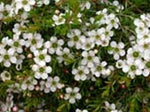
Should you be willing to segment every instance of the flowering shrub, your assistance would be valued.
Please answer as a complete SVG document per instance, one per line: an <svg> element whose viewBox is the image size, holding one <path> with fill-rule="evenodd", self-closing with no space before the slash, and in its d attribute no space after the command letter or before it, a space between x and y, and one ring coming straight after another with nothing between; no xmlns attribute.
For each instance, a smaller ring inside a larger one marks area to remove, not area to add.
<svg viewBox="0 0 150 112"><path fill-rule="evenodd" d="M122 0L118 1L98 0L1 0L0 3L0 81L0 112L82 112L150 112L150 107L149 103L150 99L150 80L149 76L150 72L150 14L148 13L150 10L149 0Z"/></svg>

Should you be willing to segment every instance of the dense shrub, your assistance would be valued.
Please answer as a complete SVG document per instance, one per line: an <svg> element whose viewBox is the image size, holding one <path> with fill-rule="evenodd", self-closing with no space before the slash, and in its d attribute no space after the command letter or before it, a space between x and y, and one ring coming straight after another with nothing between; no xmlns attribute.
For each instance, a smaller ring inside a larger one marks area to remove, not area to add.
<svg viewBox="0 0 150 112"><path fill-rule="evenodd" d="M149 76L150 72L150 0L122 0L118 1L98 0L20 0L0 0L0 71L0 112L150 112L150 80Z"/></svg>

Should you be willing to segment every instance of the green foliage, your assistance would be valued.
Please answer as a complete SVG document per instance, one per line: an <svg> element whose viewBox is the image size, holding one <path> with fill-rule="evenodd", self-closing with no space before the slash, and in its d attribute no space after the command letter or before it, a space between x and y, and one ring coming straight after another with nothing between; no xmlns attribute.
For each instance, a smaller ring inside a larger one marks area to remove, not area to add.
<svg viewBox="0 0 150 112"><path fill-rule="evenodd" d="M75 69L81 61L81 51L78 51L73 54L74 58L66 58L64 59L67 64L59 64L55 55L52 60L50 64L46 64L52 66L52 71L51 76L58 75L63 83L67 86L76 86L78 85L81 90L80 92L83 96L82 100L72 105L60 98L60 95L65 95L65 90L58 91L44 95L42 91L27 91L21 92L21 95L15 99L16 101L20 100L25 103L25 108L27 112L36 112L37 106L45 99L46 105L44 108L51 110L53 112L73 112L78 107L85 108L89 110L89 112L105 112L104 105L104 101L108 101L117 104L122 103L120 107L116 105L125 112L150 112L150 78L141 76L137 77L134 79L129 78L127 73L123 73L120 69L115 71L107 78L99 78L95 81L75 82L72 75L71 71L74 67ZM61 0L59 4L55 5L51 2L49 6L35 8L29 12L29 22L26 28L22 28L22 31L30 32L31 33L38 32L42 34L44 40L49 40L53 35L65 40L65 46L67 43L67 38L66 36L70 29L76 28L80 29L83 23L79 23L77 16L78 12L82 12L79 6L84 0ZM91 2L92 8L93 9L89 10L83 11L83 21L85 21L91 17L96 16L95 21L99 20L105 15L95 15L95 12L104 8L108 8L108 13L114 12L120 21L120 28L114 32L114 36L111 40L121 41L125 43L125 50L132 46L129 38L131 35L135 36L135 27L133 24L134 19L138 17L144 13L150 12L150 0L120 0L120 4L121 2L125 8L122 12L116 13L113 6L105 5L101 3L97 0L86 0ZM4 101L7 96L7 90L10 85L16 82L22 83L28 76L34 77L30 65L34 64L33 59L24 59L24 65L21 71L16 71L14 64L8 69L3 67L3 63L0 63L0 68L2 72L5 69L9 71L12 75L12 79L16 81L10 81L0 82L0 101ZM17 16L13 18L5 18L4 20L0 20L0 41L3 37L7 36L12 39L14 33L12 32L13 24L17 22L16 20ZM70 17L70 11L65 16L66 21L65 24L58 26L53 26L53 20L51 19L57 9L63 12L64 11L63 6L67 9L71 9L73 13ZM111 65L116 66L113 57L106 52L113 48L109 47L105 47L97 46L96 48L98 51L98 56L101 61L105 60ZM92 24L88 30L92 29L97 28L97 24ZM26 55L31 53L28 49L22 53ZM0 2L10 3L10 0L0 0ZM75 49L71 47L70 51L75 51ZM73 24L68 23L72 20ZM65 70L69 70L66 73Z"/></svg>

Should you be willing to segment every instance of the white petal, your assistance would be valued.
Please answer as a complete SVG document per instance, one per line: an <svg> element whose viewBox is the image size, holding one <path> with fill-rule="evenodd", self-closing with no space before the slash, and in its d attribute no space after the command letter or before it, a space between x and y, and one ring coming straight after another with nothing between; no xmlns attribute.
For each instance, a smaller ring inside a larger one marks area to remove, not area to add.
<svg viewBox="0 0 150 112"><path fill-rule="evenodd" d="M33 65L32 68L33 71L37 71L39 67L37 65Z"/></svg>
<svg viewBox="0 0 150 112"><path fill-rule="evenodd" d="M75 102L75 100L76 99L73 98L69 99L69 102L72 104L76 103Z"/></svg>
<svg viewBox="0 0 150 112"><path fill-rule="evenodd" d="M76 94L76 99L81 99L81 94L79 93Z"/></svg>
<svg viewBox="0 0 150 112"><path fill-rule="evenodd" d="M56 91L56 87L53 86L50 88L52 92L55 92Z"/></svg>
<svg viewBox="0 0 150 112"><path fill-rule="evenodd" d="M33 90L34 88L34 86L33 85L29 85L28 88L29 90Z"/></svg>
<svg viewBox="0 0 150 112"><path fill-rule="evenodd" d="M5 67L10 67L10 65L11 65L9 61L5 61L4 64Z"/></svg>
<svg viewBox="0 0 150 112"><path fill-rule="evenodd" d="M68 93L72 92L72 88L68 87L67 89L66 87L66 92Z"/></svg>
<svg viewBox="0 0 150 112"><path fill-rule="evenodd" d="M3 58L4 57L0 56L0 64L2 62Z"/></svg>
<svg viewBox="0 0 150 112"><path fill-rule="evenodd" d="M36 72L34 76L36 77L34 78L40 79L41 74L37 72Z"/></svg>
<svg viewBox="0 0 150 112"><path fill-rule="evenodd" d="M51 73L52 69L51 67L46 67L46 73Z"/></svg>
<svg viewBox="0 0 150 112"><path fill-rule="evenodd" d="M28 11L32 10L31 9L30 5L26 5L25 7L24 5L24 10L28 12Z"/></svg>
<svg viewBox="0 0 150 112"><path fill-rule="evenodd" d="M51 57L48 55L45 56L45 61L48 62L52 61L51 60Z"/></svg>
<svg viewBox="0 0 150 112"><path fill-rule="evenodd" d="M87 76L86 75L82 75L81 78L82 82L83 81L87 79Z"/></svg>
<svg viewBox="0 0 150 112"><path fill-rule="evenodd" d="M13 63L16 63L17 61L16 57L10 57L10 61Z"/></svg>
<svg viewBox="0 0 150 112"><path fill-rule="evenodd" d="M144 69L143 74L146 78L150 73L148 69Z"/></svg>
<svg viewBox="0 0 150 112"><path fill-rule="evenodd" d="M38 61L40 62L35 62L38 64L43 67L44 66L46 65L45 61Z"/></svg>
<svg viewBox="0 0 150 112"><path fill-rule="evenodd" d="M27 85L26 84L22 84L21 87L24 91L25 90L27 89Z"/></svg>
<svg viewBox="0 0 150 112"><path fill-rule="evenodd" d="M54 79L57 83L59 80L60 80L58 76L55 76Z"/></svg>
<svg viewBox="0 0 150 112"><path fill-rule="evenodd" d="M43 73L41 77L43 78L41 79L45 79L49 76L47 75L49 74Z"/></svg>
<svg viewBox="0 0 150 112"><path fill-rule="evenodd" d="M81 80L80 79L80 76L79 75L75 75L74 79L77 81Z"/></svg>

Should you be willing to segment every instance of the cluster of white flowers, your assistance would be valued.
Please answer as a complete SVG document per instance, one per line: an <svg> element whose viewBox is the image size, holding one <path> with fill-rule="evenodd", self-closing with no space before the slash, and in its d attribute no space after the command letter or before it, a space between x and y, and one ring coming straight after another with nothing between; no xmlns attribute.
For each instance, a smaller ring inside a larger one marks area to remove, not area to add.
<svg viewBox="0 0 150 112"><path fill-rule="evenodd" d="M19 13L20 10L21 12L22 8L25 12L29 12L34 6L41 7L43 5L49 5L50 1L51 0L37 0L39 1L33 0L12 0L11 4L7 4L5 5L2 1L0 4L0 20L3 19L7 18L5 17L10 17L14 16Z"/></svg>
<svg viewBox="0 0 150 112"><path fill-rule="evenodd" d="M75 49L89 50L95 47L95 45L102 46L108 46L109 44L109 42L111 38L114 34L112 29L115 28L116 30L119 26L119 19L114 15L116 14L109 14L107 13L107 9L104 9L101 11L96 12L97 15L96 18L101 18L97 20L96 20L93 18L91 18L92 24L98 24L99 26L104 25L105 25L105 27L97 28L99 29L94 29L90 31L86 31L84 28L82 32L80 29L75 29L71 30L71 32L67 34L67 37L71 40L69 41L68 42L68 46L71 47L75 46L77 48ZM91 23L86 23L87 27L86 29L89 30L88 27L90 24Z"/></svg>
<svg viewBox="0 0 150 112"><path fill-rule="evenodd" d="M30 76L26 76L24 80L20 84L17 82L9 87L7 91L10 92L18 93L21 91L41 91L45 93L56 92L57 89L61 89L66 86L61 83L61 79L57 76L51 77L52 68L51 63L54 57L56 57L57 61L62 64L64 63L66 65L72 61L76 60L74 55L74 51L70 48L74 48L79 52L79 56L80 62L76 68L72 69L72 73L76 81L83 81L91 79L91 80L96 81L95 77L99 77L101 76L106 77L110 75L114 68L108 65L106 61L100 61L98 54L98 49L94 47L104 47L109 46L109 43L114 34L113 30L119 28L119 19L113 13L109 14L106 9L96 12L96 17L91 17L85 24L82 29L71 29L67 34L65 40L57 36L50 36L50 40L44 41L44 40L41 34L37 32L31 33L27 32L28 26L25 24L28 24L28 13L32 8L36 7L41 7L43 4L48 5L50 2L50 0L39 0L38 2L34 0L14 0L10 6L5 6L2 2L0 8L0 19L19 13L22 9L24 12L14 25L13 30L12 28L13 35L11 39L8 37L4 37L1 42L0 47L0 61L5 67L9 67L13 64L15 64L17 70L21 70L23 65L24 60L28 59L32 59L31 66L29 66L33 72L30 73L34 75L34 77ZM66 15L73 16L73 11L67 9L67 10L63 13L58 10L57 9L52 17L53 22L52 27L63 25L67 22L67 23L72 24L76 21L71 18L67 21ZM80 88L76 87L67 87L65 96L64 94L64 99L69 101L72 105L77 101L75 100L80 100L82 96L79 92ZM1 80L5 82L5 81L10 80L12 76L9 72L5 71L1 73ZM81 4L81 11L89 10L91 6L90 1L85 3ZM82 24L82 14L78 13L76 16L77 21ZM89 28L93 24L99 27L89 30ZM120 44L120 49L117 53L122 56L121 53L123 48ZM76 112L87 112L87 110L83 110L77 109ZM8 14L7 16L5 15L6 11ZM18 109L15 106L14 109Z"/></svg>
<svg viewBox="0 0 150 112"><path fill-rule="evenodd" d="M83 29L72 29L67 35L67 36L69 39L68 43L68 47L74 47L78 50L83 50L81 54L82 58L83 58L77 69L73 69L71 73L75 75L75 77L74 77L76 81L82 80L83 81L90 78L93 78L93 76L100 77L100 75L103 75L105 77L109 75L113 69L112 68L114 67L106 67L107 63L108 62L102 61L103 62L100 61L98 56L97 55L98 51L96 48L96 50L93 48L100 46L104 47L109 46L109 41L110 43L111 38L114 34L113 29L118 29L119 27L119 19L113 13L109 14L107 11L107 9L103 9L102 11L98 11L96 12L97 16L96 17L92 17L90 18L90 22L87 22ZM113 44L114 42L111 43L113 50L111 54L114 54L115 59L119 59L119 56L123 56L125 55L125 51L123 50L124 46L124 44L120 42L117 46L117 43ZM99 26L99 28L97 29L93 29L89 31L89 28L88 28L91 24L95 24ZM90 7L88 3L84 6L88 8L87 9ZM94 19L94 18L98 18L99 19ZM120 46L119 47L119 48L116 47Z"/></svg>
<svg viewBox="0 0 150 112"><path fill-rule="evenodd" d="M67 29L67 34L63 37L54 33L49 38L46 42L45 42L43 33L35 32L31 32L27 31L29 22L28 17L29 12L35 7L41 7L50 4L50 0L13 0L11 5L6 4L6 6L2 1L0 4L0 21L8 17L14 16L20 13L22 13L21 15L16 17L16 20L13 27L10 35L8 35L12 37L3 37L0 44L0 64L5 67L6 67L8 71L4 70L0 75L0 81L5 82L14 78L18 79L16 82L8 87L7 92L12 93L17 93L27 91L31 92L35 90L43 93L57 92L65 87L66 92L63 99L67 100L73 105L77 100L81 100L82 96L80 92L80 88L76 87L69 87L62 83L61 82L62 79L55 74L55 67L57 70L57 65L58 63L61 67L71 63L71 75L69 76L74 76L74 81L84 81L89 80L96 81L97 78L101 77L105 78L109 76L114 70L114 66L110 65L107 61L101 58L100 53L100 48L108 48L108 54L113 55L113 57L116 62L116 67L120 69L125 73L128 73L131 78L133 78L137 75L143 75L147 77L150 73L150 14L143 14L140 19L135 19L134 23L136 27L135 31L136 33L136 39L131 45L133 46L128 49L126 55L125 49L125 45L123 42L113 41L116 39L112 39L115 30L119 29L120 22L118 18L115 13L110 13L106 8L102 10L96 11L95 16L91 17L86 20L82 12L90 9L92 4L90 2L86 2L80 5L81 13L74 14L74 11L67 9L62 12L56 9L51 18L48 18L53 22L50 27L55 28L61 28L61 25L66 25L66 24L71 28ZM8 69L8 67L12 67L14 71L14 65L16 66L16 70L21 70L25 76L21 76L20 80L16 75L12 76L12 71ZM105 103L106 109L112 112L122 112L121 110L117 110L115 104L110 104L106 101ZM116 12L123 10L123 6L119 4L118 0L112 3L108 3L116 7ZM22 70L24 64L25 63L31 65L26 68L33 71L26 76L26 71ZM88 112L86 109L82 110L76 108L75 112ZM80 24L81 28L75 26L71 27L70 25L74 24L74 20L76 24ZM43 110L38 109L37 112L42 112ZM7 112L7 107L2 110ZM24 110L17 110L20 112L24 112ZM55 0L56 3L59 3L59 0ZM11 103L10 107L12 108L13 106ZM15 105L13 109L17 109ZM120 59L125 56L125 59ZM56 65L52 66L54 65L56 61Z"/></svg>
<svg viewBox="0 0 150 112"><path fill-rule="evenodd" d="M111 105L108 101L105 101L105 109L110 112L122 112L122 110L118 110L117 111L116 106L113 102Z"/></svg>
<svg viewBox="0 0 150 112"><path fill-rule="evenodd" d="M18 12L18 10L23 9L28 12L28 10L29 12L34 4L35 6L36 1L35 3L35 0L15 0L14 3L16 7L16 11Z"/></svg>
<svg viewBox="0 0 150 112"><path fill-rule="evenodd" d="M137 40L136 38L135 42L132 47L131 47L127 50L126 59L124 60L120 60L118 61L116 66L119 68L122 68L123 72L130 74L128 75L133 79L137 74L137 76L142 75L146 77L149 76L150 72L150 41L150 29L149 31L150 25L150 15L148 14L143 14L140 19L135 19L134 21L134 25L135 23L136 29L135 29Z"/></svg>
<svg viewBox="0 0 150 112"><path fill-rule="evenodd" d="M95 77L99 77L101 76L105 77L109 76L114 69L114 68L115 67L111 66L106 67L107 63L106 61L100 61L98 56L96 56L97 52L97 50L94 51L92 50L88 51L83 51L82 54L83 59L81 61L80 66L78 66L77 70L76 68L72 70L72 74L75 75L74 78L77 81L81 81L79 80L84 81L90 79L94 80L93 81L95 80L94 75Z"/></svg>

